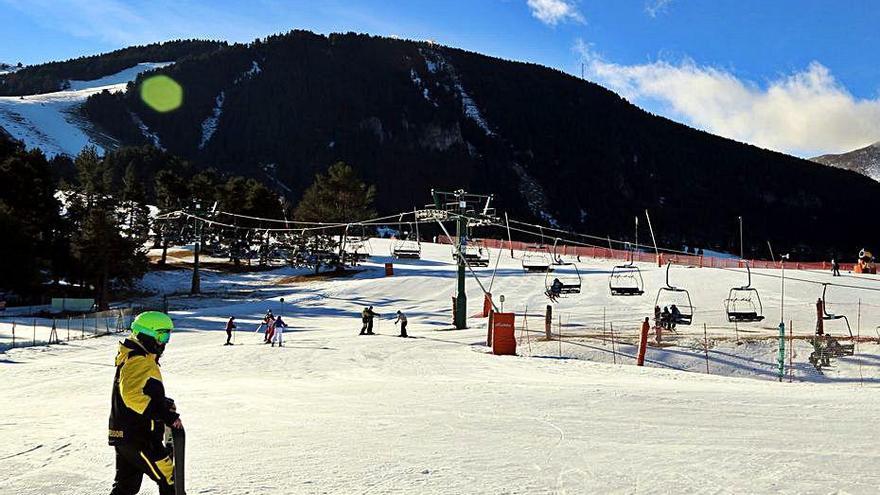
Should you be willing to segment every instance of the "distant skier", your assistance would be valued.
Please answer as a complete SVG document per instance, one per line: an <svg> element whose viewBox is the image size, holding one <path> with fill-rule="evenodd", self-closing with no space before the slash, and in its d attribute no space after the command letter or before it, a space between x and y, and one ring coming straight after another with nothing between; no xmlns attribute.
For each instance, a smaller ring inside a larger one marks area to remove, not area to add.
<svg viewBox="0 0 880 495"><path fill-rule="evenodd" d="M174 462L163 444L165 426L182 430L183 425L171 399L166 398L158 361L170 339L173 323L165 313L149 311L138 315L131 324L131 336L120 343L115 361L116 369L112 393L109 423L109 444L115 448L116 473L111 495L135 495L140 489L144 473L157 483L160 495L175 495L173 474Z"/></svg>
<svg viewBox="0 0 880 495"><path fill-rule="evenodd" d="M832 276L840 276L840 271L839 273L840 267L839 263L836 259L836 258L831 260L832 270Z"/></svg>
<svg viewBox="0 0 880 495"><path fill-rule="evenodd" d="M374 318L381 315L373 311L373 306L370 306L362 311L362 323L363 323L361 331L359 335L374 335L373 328Z"/></svg>
<svg viewBox="0 0 880 495"><path fill-rule="evenodd" d="M283 321L280 315L276 317L276 318L273 324L273 333L271 346L275 347L276 340L279 347L283 347L283 332L286 325Z"/></svg>
<svg viewBox="0 0 880 495"><path fill-rule="evenodd" d="M227 342L223 345L233 345L231 341L234 329L238 328L234 323L234 316L231 316L227 322L225 330L227 334Z"/></svg>
<svg viewBox="0 0 880 495"><path fill-rule="evenodd" d="M397 326L398 322L401 324L399 337L408 338L407 327L408 321L406 316L399 309L397 312L397 320L393 323Z"/></svg>

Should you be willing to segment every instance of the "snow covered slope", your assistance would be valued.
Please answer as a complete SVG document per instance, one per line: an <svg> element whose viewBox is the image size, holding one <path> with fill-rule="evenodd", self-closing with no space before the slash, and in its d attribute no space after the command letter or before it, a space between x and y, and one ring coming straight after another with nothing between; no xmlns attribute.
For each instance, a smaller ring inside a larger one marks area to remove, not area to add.
<svg viewBox="0 0 880 495"><path fill-rule="evenodd" d="M638 368L618 348L617 365L571 358L578 341L563 341L562 360L556 354L557 343L521 342L519 358L487 355L485 320L470 318L470 330L450 331L449 298L455 286L449 246L423 244L424 260L396 260L394 277L382 276L390 243L372 239L373 258L358 276L301 283L285 280L291 269L235 276L226 283L252 288L246 297L201 298L172 313L178 328L161 363L169 395L175 398L188 432L188 492L236 494L366 493L822 493L873 494L880 481L875 469L880 453L871 430L880 401L877 345L866 343L863 381L844 376L844 366L808 382L778 383L755 371L748 380L658 367ZM10 350L0 360L0 456L4 470L0 493L59 495L108 492L113 477L113 455L105 436L115 339L103 338L47 348ZM560 302L555 309L567 327L601 328L603 314L622 333L634 333L633 323L650 313L664 270L642 264L648 293L640 298L610 298L606 280L612 263L585 259L579 264L585 291ZM677 268L671 282L691 289L697 327L681 333L701 335L704 321L717 338L735 331L725 320L720 304L729 286L745 284L742 272ZM492 291L506 296L505 309L538 314L528 328L543 331L544 276L523 274L518 260L503 253ZM826 273L791 271L786 286L786 318L795 321L796 336L811 333L817 282L832 281ZM880 293L870 290L880 279L847 275L833 281L867 289L841 288L827 296L852 317L861 306L861 329L880 324ZM755 272L754 285L762 291L769 323L739 326L744 347L760 344L758 337L771 334L779 309L777 272ZM267 347L254 332L260 315L270 307L290 324L283 349ZM370 303L382 314L375 337L358 337L359 310ZM392 317L397 308L408 313L411 339L396 338ZM228 315L236 315L239 325L236 346L224 347L223 325ZM167 293L186 285L185 273L166 272L165 283L150 282ZM711 367L729 364L737 346L710 349ZM647 351L653 362L684 351L680 347ZM472 314L480 304L479 288L468 280ZM490 283L492 267L477 269L484 283ZM143 493L154 494L156 489L145 482Z"/></svg>
<svg viewBox="0 0 880 495"><path fill-rule="evenodd" d="M115 74L91 81L69 81L70 86L68 90L51 93L18 97L0 97L0 126L15 138L23 141L28 148L40 148L49 156L60 154L76 155L85 145L99 145L93 138L94 132L84 120L77 115L77 110L88 96L106 90L113 92L125 90L127 83L133 80L139 73L168 65L167 63L141 63Z"/></svg>

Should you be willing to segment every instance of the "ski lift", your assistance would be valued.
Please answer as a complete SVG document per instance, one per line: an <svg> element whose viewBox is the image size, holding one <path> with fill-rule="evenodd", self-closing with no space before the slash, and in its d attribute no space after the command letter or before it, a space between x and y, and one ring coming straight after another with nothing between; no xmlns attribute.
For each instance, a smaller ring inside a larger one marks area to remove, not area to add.
<svg viewBox="0 0 880 495"><path fill-rule="evenodd" d="M560 238L556 237L554 243L552 250L552 265L564 265L567 264L563 262L562 257L558 252L557 249Z"/></svg>
<svg viewBox="0 0 880 495"><path fill-rule="evenodd" d="M549 269L545 275L545 294L552 300L558 297L564 297L569 294L578 294L581 292L582 280L580 273L575 263L568 262L559 264L560 268L552 273ZM560 281L554 291L554 284L557 280ZM573 270L567 270L567 266L573 268Z"/></svg>
<svg viewBox="0 0 880 495"><path fill-rule="evenodd" d="M418 231L418 221L415 224L415 240L409 239L409 232L403 232L403 239L396 239L392 244L392 257L399 259L405 258L410 259L421 259L421 252L420 237ZM403 214L401 213L398 224L399 225L398 232L401 232ZM412 222L407 222L410 228L412 228Z"/></svg>
<svg viewBox="0 0 880 495"><path fill-rule="evenodd" d="M522 267L525 272L546 272L551 271L551 258L546 246L542 245L534 245L526 248L522 258Z"/></svg>
<svg viewBox="0 0 880 495"><path fill-rule="evenodd" d="M631 259L629 263L613 267L609 280L609 288L612 296L640 296L644 294L644 281L640 270Z"/></svg>
<svg viewBox="0 0 880 495"><path fill-rule="evenodd" d="M488 248L474 244L466 244L463 250L464 260L471 266L476 266L487 267L490 262L490 254ZM457 260L458 256L457 251L453 247L453 259Z"/></svg>
<svg viewBox="0 0 880 495"><path fill-rule="evenodd" d="M829 313L827 310L827 305L826 294L829 283L824 283L823 285L822 300L822 320L827 321L843 320L846 326L848 333L851 338L853 337L851 326L846 315L840 315Z"/></svg>
<svg viewBox="0 0 880 495"><path fill-rule="evenodd" d="M399 259L420 259L421 255L420 242L407 239L400 239L394 241L392 245L392 257Z"/></svg>
<svg viewBox="0 0 880 495"><path fill-rule="evenodd" d="M673 286L669 282L669 271L672 263L668 261L666 275L666 286L659 289L655 301L655 307L661 307L661 296L664 307L668 307L675 306L679 309L679 313L674 320L673 323L681 325L691 325L693 316L693 307L689 292L685 289Z"/></svg>
<svg viewBox="0 0 880 495"><path fill-rule="evenodd" d="M725 308L729 322L759 322L764 320L762 304L757 289L751 287L751 281L750 266L747 261L745 265L747 269L748 277L748 283L744 286L731 288L728 297L725 301Z"/></svg>

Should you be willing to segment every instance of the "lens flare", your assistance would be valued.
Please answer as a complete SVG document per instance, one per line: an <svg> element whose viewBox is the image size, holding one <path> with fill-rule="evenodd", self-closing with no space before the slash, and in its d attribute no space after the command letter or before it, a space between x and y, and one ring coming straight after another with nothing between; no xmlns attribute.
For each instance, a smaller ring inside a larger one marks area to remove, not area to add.
<svg viewBox="0 0 880 495"><path fill-rule="evenodd" d="M142 101L148 106L154 110L161 113L165 113L173 111L177 109L182 105L183 99L183 88L175 81L171 78L165 75L156 75L146 79L141 83L140 94Z"/></svg>

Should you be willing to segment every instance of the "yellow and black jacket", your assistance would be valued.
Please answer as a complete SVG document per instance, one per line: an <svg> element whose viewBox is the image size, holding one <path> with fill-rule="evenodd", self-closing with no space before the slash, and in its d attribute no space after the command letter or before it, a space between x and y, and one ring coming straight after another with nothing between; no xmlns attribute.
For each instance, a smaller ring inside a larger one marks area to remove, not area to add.
<svg viewBox="0 0 880 495"><path fill-rule="evenodd" d="M109 445L129 444L146 445L155 442L161 442L164 434L164 426L172 424L179 416L169 408L169 402L166 398L156 354L148 352L142 344L133 338L129 338L120 343L116 360L116 371L112 393L112 403L109 424Z"/></svg>

